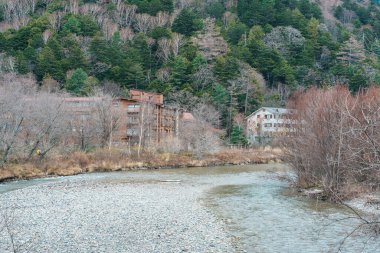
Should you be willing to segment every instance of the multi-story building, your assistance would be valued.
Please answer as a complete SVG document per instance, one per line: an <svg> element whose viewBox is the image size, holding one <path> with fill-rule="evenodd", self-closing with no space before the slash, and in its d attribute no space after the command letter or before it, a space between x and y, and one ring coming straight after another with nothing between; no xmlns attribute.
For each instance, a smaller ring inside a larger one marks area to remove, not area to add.
<svg viewBox="0 0 380 253"><path fill-rule="evenodd" d="M122 140L135 144L139 141L140 136L142 137L144 142L152 143L153 142L159 143L163 139L173 136L178 132L179 120L181 111L176 108L170 108L163 105L163 95L158 93L146 92L139 90L129 90L130 97L126 99L120 98L116 100L124 112L121 126L119 131L119 135Z"/></svg>
<svg viewBox="0 0 380 253"><path fill-rule="evenodd" d="M266 144L272 141L274 137L278 136L282 136L291 134L294 130L294 122L291 116L295 111L283 108L262 107L247 117L246 116L247 127L246 131L248 140L250 144Z"/></svg>
<svg viewBox="0 0 380 253"><path fill-rule="evenodd" d="M181 117L182 111L176 108L170 108L163 105L163 95L156 93L146 92L139 90L129 90L129 98L114 98L112 102L112 110L116 111L115 117L118 117L117 128L113 131L112 142L117 143L128 143L132 145L136 144L141 140L145 143L158 143L165 138L173 136L178 132L179 123L178 122ZM86 132L97 132L92 129L96 123L95 120L103 120L97 118L97 114L102 113L101 110L102 97L72 97L63 99L71 115L71 120L73 123L73 131L83 135ZM113 113L109 110L108 114Z"/></svg>

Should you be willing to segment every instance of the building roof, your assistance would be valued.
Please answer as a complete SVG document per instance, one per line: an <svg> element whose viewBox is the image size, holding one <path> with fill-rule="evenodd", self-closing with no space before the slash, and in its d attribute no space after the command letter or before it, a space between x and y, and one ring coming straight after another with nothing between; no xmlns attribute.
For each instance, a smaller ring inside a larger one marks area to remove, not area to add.
<svg viewBox="0 0 380 253"><path fill-rule="evenodd" d="M192 113L188 112L183 112L182 117L183 120L190 121L194 121L195 119Z"/></svg>
<svg viewBox="0 0 380 253"><path fill-rule="evenodd" d="M86 102L99 101L103 99L100 97L65 97L63 100L63 101L68 102Z"/></svg>
<svg viewBox="0 0 380 253"><path fill-rule="evenodd" d="M268 113L277 114L275 113L281 114L292 113L295 111L291 109L282 108L272 107L261 107L261 108L255 111L245 118L250 118L252 116L256 114L260 111L264 110L270 112Z"/></svg>

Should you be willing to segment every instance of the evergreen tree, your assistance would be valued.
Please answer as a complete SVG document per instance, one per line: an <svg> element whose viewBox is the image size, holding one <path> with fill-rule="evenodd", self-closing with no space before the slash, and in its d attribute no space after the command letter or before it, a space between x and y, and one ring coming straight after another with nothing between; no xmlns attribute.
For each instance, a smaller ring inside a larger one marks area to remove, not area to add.
<svg viewBox="0 0 380 253"><path fill-rule="evenodd" d="M247 145L248 143L248 142L245 136L244 131L242 127L238 125L233 125L231 133L231 136L230 140L231 144L240 145Z"/></svg>
<svg viewBox="0 0 380 253"><path fill-rule="evenodd" d="M37 77L38 80L42 80L44 76L48 74L56 80L61 81L65 80L64 79L64 73L61 66L60 62L56 57L53 50L50 47L46 46L48 47L44 47L40 54L38 56L37 60L37 64L35 73Z"/></svg>
<svg viewBox="0 0 380 253"><path fill-rule="evenodd" d="M175 32L188 36L192 35L195 31L202 29L203 24L202 22L193 11L187 8L184 8L179 14L174 21L172 26L172 30Z"/></svg>
<svg viewBox="0 0 380 253"><path fill-rule="evenodd" d="M356 92L360 90L362 88L364 88L368 86L367 80L365 76L359 71L355 71L353 75L349 78L349 88L352 92Z"/></svg>
<svg viewBox="0 0 380 253"><path fill-rule="evenodd" d="M247 31L247 27L243 24L238 22L236 22L232 24L228 27L227 34L228 41L232 43L233 44L237 44L243 35L244 33L245 35Z"/></svg>
<svg viewBox="0 0 380 253"><path fill-rule="evenodd" d="M189 63L187 59L181 56L178 56L174 61L171 75L170 82L172 86L180 88L184 88L185 84L188 84L189 79L188 76L188 71Z"/></svg>
<svg viewBox="0 0 380 253"><path fill-rule="evenodd" d="M75 17L74 16L70 16L66 22L63 26L63 31L68 32L79 34L81 30L81 24L79 20Z"/></svg>
<svg viewBox="0 0 380 253"><path fill-rule="evenodd" d="M18 51L16 55L16 68L19 74L25 74L29 72L28 63L28 61L24 54L20 51Z"/></svg>
<svg viewBox="0 0 380 253"><path fill-rule="evenodd" d="M73 73L71 77L66 81L65 88L68 92L74 95L82 96L87 95L90 93L90 88L87 84L87 82L88 76L86 72L80 68L77 68Z"/></svg>

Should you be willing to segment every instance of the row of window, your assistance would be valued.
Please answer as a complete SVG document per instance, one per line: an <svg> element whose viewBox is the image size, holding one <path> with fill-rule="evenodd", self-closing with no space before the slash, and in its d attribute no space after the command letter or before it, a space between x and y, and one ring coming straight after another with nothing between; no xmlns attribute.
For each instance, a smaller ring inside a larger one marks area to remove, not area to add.
<svg viewBox="0 0 380 253"><path fill-rule="evenodd" d="M291 124L277 123L266 123L265 122L264 127L281 127L290 128L291 126ZM257 127L259 127L262 125L259 123L257 123Z"/></svg>
<svg viewBox="0 0 380 253"><path fill-rule="evenodd" d="M140 106L139 104L131 104L129 105L128 106L128 110L137 110L141 107Z"/></svg>
<svg viewBox="0 0 380 253"><path fill-rule="evenodd" d="M274 114L275 115L271 114L268 114L264 115L264 118L267 119L284 119L288 117L286 114L280 114L282 115ZM258 116L257 114L257 118L260 119L261 117L260 113Z"/></svg>

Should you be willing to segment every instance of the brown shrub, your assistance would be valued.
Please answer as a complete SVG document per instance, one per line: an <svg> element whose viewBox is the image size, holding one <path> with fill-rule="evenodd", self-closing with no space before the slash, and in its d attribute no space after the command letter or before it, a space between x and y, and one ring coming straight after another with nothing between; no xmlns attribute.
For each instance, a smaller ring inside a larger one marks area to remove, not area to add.
<svg viewBox="0 0 380 253"><path fill-rule="evenodd" d="M352 194L347 190L352 182L362 188L369 187L374 189L380 187L380 130L380 88L372 88L355 95L351 94L345 86L337 86L329 89L319 89L313 88L296 95L289 105L293 109L297 111L290 120L293 125L293 135L282 140L282 147L285 152L284 159L293 166L298 176L298 184L302 187L320 186L333 197L341 198Z"/></svg>

